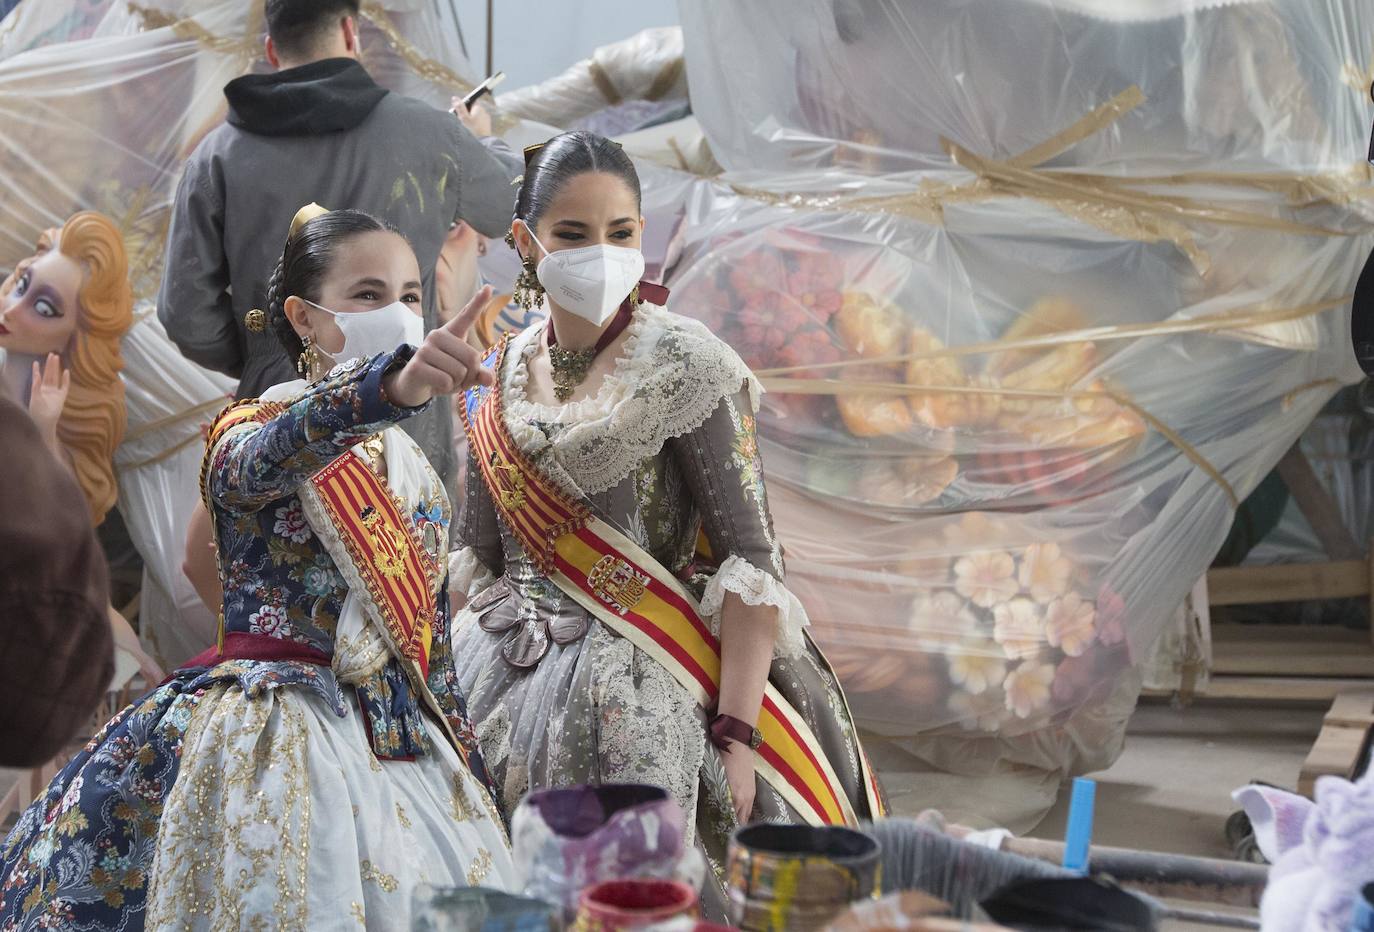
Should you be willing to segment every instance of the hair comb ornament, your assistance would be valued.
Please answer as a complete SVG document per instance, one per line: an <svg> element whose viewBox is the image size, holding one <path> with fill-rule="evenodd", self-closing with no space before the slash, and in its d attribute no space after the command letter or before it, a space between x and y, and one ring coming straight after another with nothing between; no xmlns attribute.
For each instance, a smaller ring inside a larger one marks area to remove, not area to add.
<svg viewBox="0 0 1374 932"><path fill-rule="evenodd" d="M301 208L294 216L289 229L288 239L294 238L301 228L314 219L331 211L313 202Z"/></svg>
<svg viewBox="0 0 1374 932"><path fill-rule="evenodd" d="M539 143L524 147L523 153L525 165L528 167L533 158L547 143Z"/></svg>

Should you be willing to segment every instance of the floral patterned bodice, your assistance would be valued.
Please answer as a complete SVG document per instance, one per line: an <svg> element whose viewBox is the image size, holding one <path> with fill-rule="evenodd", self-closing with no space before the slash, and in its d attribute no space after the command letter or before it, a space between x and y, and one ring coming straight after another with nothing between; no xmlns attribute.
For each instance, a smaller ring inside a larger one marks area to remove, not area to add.
<svg viewBox="0 0 1374 932"><path fill-rule="evenodd" d="M224 631L259 635L283 641L283 654L306 653L334 659L339 615L349 587L307 519L297 489L319 470L363 440L424 409L395 407L382 398L381 381L385 371L409 358L408 346L396 352L343 365L287 402L284 410L266 422L231 428L213 449L205 478L216 530L224 589ZM393 657L382 669L353 684L368 721L368 732L379 757L405 758L426 752L429 743L420 718L420 700L403 667ZM261 661L240 659L221 664L220 672L233 672L248 693L283 686L303 686L314 690L342 716L347 713L341 685L330 665L289 659ZM446 593L441 587L438 629L433 633L428 686L461 739L468 730L454 686ZM436 475L428 492L412 505L412 517L428 550L440 566L447 548L450 505Z"/></svg>

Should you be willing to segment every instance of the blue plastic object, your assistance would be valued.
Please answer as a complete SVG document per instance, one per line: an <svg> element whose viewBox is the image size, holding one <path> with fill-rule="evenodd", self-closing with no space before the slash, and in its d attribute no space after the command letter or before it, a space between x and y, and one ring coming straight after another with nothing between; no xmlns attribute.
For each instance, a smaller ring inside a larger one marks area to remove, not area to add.
<svg viewBox="0 0 1374 932"><path fill-rule="evenodd" d="M1374 882L1364 886L1356 901L1350 932L1371 932L1374 928Z"/></svg>
<svg viewBox="0 0 1374 932"><path fill-rule="evenodd" d="M1095 781L1083 778L1076 778L1073 783L1065 844L1063 868L1082 874L1087 874L1092 833L1095 798Z"/></svg>

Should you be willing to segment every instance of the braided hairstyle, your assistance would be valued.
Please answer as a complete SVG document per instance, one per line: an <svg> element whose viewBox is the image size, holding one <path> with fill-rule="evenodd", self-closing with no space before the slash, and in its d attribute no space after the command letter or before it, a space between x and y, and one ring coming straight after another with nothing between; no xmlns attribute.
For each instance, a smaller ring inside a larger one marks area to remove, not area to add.
<svg viewBox="0 0 1374 932"><path fill-rule="evenodd" d="M355 210L337 210L322 214L309 221L288 238L281 257L268 282L266 318L293 362L304 350L304 345L285 313L284 307L287 297L296 296L315 303L319 301L322 283L331 268L338 246L352 237L373 232L399 232L394 226L363 212Z"/></svg>
<svg viewBox="0 0 1374 932"><path fill-rule="evenodd" d="M589 172L605 172L620 178L633 192L638 210L642 201L640 180L632 161L619 144L597 134L585 131L573 131L556 136L541 146L526 150L526 166L516 200L514 218L522 220L530 229L535 228L555 197L574 176Z"/></svg>

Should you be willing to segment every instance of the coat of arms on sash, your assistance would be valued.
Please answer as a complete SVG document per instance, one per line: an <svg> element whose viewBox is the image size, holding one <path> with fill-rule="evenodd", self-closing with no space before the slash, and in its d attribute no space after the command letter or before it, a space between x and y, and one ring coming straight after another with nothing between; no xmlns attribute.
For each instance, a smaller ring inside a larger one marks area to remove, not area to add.
<svg viewBox="0 0 1374 932"><path fill-rule="evenodd" d="M589 584L600 599L622 616L633 610L646 594L651 578L639 572L628 562L610 553L599 558L588 575Z"/></svg>

